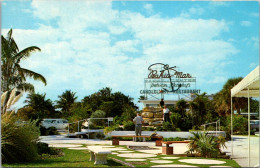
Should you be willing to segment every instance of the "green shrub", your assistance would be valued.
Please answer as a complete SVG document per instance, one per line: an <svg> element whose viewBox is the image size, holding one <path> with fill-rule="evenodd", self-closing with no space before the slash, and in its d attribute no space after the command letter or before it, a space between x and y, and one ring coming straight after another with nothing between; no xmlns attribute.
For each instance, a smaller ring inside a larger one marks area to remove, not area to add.
<svg viewBox="0 0 260 168"><path fill-rule="evenodd" d="M44 153L46 153L44 154L50 153L50 148L49 148L47 143L39 142L37 144L38 154L40 154L40 155Z"/></svg>
<svg viewBox="0 0 260 168"><path fill-rule="evenodd" d="M163 128L161 126L157 126L156 129L156 131L163 131Z"/></svg>
<svg viewBox="0 0 260 168"><path fill-rule="evenodd" d="M197 132L198 133L194 132L191 133L195 136L193 137L191 137L191 141L188 145L189 150L185 152L188 154L192 154L193 152L197 153L202 157L217 157L221 154L220 147L226 147L225 144L226 141L224 137L221 136L217 137L211 135L207 135L209 134L204 132L203 133Z"/></svg>
<svg viewBox="0 0 260 168"><path fill-rule="evenodd" d="M176 131L180 131L178 132L183 131L179 128L176 128Z"/></svg>
<svg viewBox="0 0 260 168"><path fill-rule="evenodd" d="M105 137L106 136L102 133L98 133L96 136L97 139L104 139Z"/></svg>
<svg viewBox="0 0 260 168"><path fill-rule="evenodd" d="M180 124L182 120L181 118L182 116L178 113L173 112L170 116L170 119L172 126L176 127L175 128L180 126Z"/></svg>
<svg viewBox="0 0 260 168"><path fill-rule="evenodd" d="M131 137L117 137L117 139L119 139L121 141L131 141L134 139ZM106 137L105 140L111 140L114 138L110 137Z"/></svg>
<svg viewBox="0 0 260 168"><path fill-rule="evenodd" d="M117 124L115 124L108 127L105 127L104 132L105 135L107 135L107 134L112 132L113 131L117 130L119 127L119 125Z"/></svg>
<svg viewBox="0 0 260 168"><path fill-rule="evenodd" d="M216 131L216 126L210 125L206 127L206 130L209 131Z"/></svg>
<svg viewBox="0 0 260 168"><path fill-rule="evenodd" d="M106 137L105 140L112 140L112 137L110 136L108 137Z"/></svg>
<svg viewBox="0 0 260 168"><path fill-rule="evenodd" d="M187 117L182 120L180 125L179 128L181 128L182 131L187 131L192 128L192 118L187 116Z"/></svg>
<svg viewBox="0 0 260 168"><path fill-rule="evenodd" d="M247 118L244 117L240 115L233 115L233 134L236 135L244 135L248 134L247 132L248 126L248 122ZM229 115L226 119L226 124L225 122L226 126L225 131L230 132L231 132L231 118Z"/></svg>
<svg viewBox="0 0 260 168"><path fill-rule="evenodd" d="M169 122L164 122L163 125L163 130L166 131L174 131L177 129Z"/></svg>
<svg viewBox="0 0 260 168"><path fill-rule="evenodd" d="M127 131L134 131L135 129L135 124L131 121L124 121L123 124L124 130Z"/></svg>
<svg viewBox="0 0 260 168"><path fill-rule="evenodd" d="M185 139L186 138L174 137L175 138L171 137L169 138L163 138L164 141L184 141Z"/></svg>
<svg viewBox="0 0 260 168"><path fill-rule="evenodd" d="M56 128L54 127L44 128L46 127L40 126L40 132L41 136L50 135L58 135L59 134Z"/></svg>
<svg viewBox="0 0 260 168"><path fill-rule="evenodd" d="M1 139L2 154L1 152L2 158L2 162L5 163L25 162L32 161L33 161L40 157L39 156L37 151L37 147L36 142L38 141L40 132L38 127L36 127L36 121L29 121L25 123L19 122L18 121L17 117L12 113L6 113L1 115L1 130L2 134Z"/></svg>
<svg viewBox="0 0 260 168"><path fill-rule="evenodd" d="M92 129L99 129L96 127L100 127L101 129L105 128L106 125L107 127L107 120L103 119L90 119L89 122L89 127ZM106 113L104 111L100 110L97 110L91 114L90 118L104 118L106 117Z"/></svg>

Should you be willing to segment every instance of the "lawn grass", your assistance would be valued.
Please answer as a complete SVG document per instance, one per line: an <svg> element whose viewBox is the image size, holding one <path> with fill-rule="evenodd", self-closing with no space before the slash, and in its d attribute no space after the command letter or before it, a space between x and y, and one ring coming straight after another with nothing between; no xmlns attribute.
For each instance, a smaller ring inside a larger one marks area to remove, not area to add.
<svg viewBox="0 0 260 168"><path fill-rule="evenodd" d="M94 161L89 162L90 155L88 151L84 150L73 150L64 148L63 150L64 154L65 155L57 158L52 158L41 160L39 160L35 162L28 163L6 164L2 165L5 167L130 167L116 162L112 159L110 158L114 158L122 161L127 162L135 166L136 167L149 167L154 165L158 165L158 164L150 162L151 160L147 158L146 157L146 161L138 162L133 162L125 161L126 158L119 157L116 155L112 154L108 155L108 164L106 165L94 165ZM206 158L198 157L183 157L183 156L178 159L167 159L168 160L173 161L173 163L168 163L171 164L178 164L183 165L184 168L186 164L187 165L191 165L201 167L217 166L221 166L240 167L234 160L226 159L215 159L217 160L223 161L227 162L225 164L217 165L211 164L213 165L208 165L192 164L180 162L177 160L184 159L204 159ZM156 158L160 158L162 159L157 159L160 160L167 160L161 158L163 157L176 157L173 155L157 155ZM124 146L120 145L120 147L126 148L127 150L131 150ZM140 153L139 151L135 151L134 153ZM210 159L214 159L215 158L208 158Z"/></svg>
<svg viewBox="0 0 260 168"><path fill-rule="evenodd" d="M94 165L94 161L89 161L90 155L88 151L83 150L79 150L63 149L64 154L65 155L57 158L53 158L35 161L36 162L25 163L7 164L3 164L4 167L122 167L125 166L121 164L116 162L111 159L108 159L108 164L106 165Z"/></svg>

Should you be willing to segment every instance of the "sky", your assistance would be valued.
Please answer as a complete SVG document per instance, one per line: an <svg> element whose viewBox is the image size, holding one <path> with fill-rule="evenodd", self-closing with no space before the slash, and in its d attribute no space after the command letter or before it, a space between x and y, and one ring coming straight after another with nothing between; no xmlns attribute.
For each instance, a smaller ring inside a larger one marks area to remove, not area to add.
<svg viewBox="0 0 260 168"><path fill-rule="evenodd" d="M178 67L181 71L189 73L196 77L196 88L213 95L220 90L227 79L237 77L244 77L259 65L259 3L252 1L225 1L220 2L212 1L110 1L65 0L11 1L2 1L1 20L1 34L5 36L11 27L13 31L13 37L21 50L30 46L37 46L41 48L41 52L35 52L29 58L21 62L21 66L42 74L47 80L47 86L39 82L28 79L35 87L36 93L46 93L46 97L54 101L66 90L76 91L77 101L105 87L111 87L113 92L119 91L133 98L136 104L140 95L140 90L144 89L144 80L149 72L147 68L154 63L162 63Z"/></svg>

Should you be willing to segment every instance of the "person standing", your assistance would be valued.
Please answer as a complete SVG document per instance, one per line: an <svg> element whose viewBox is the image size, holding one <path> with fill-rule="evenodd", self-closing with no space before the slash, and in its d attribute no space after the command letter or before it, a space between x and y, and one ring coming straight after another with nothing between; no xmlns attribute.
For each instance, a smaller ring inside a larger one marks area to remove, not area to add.
<svg viewBox="0 0 260 168"><path fill-rule="evenodd" d="M144 121L139 112L137 112L137 116L133 119L133 121L135 124L135 130L136 136L141 136L142 128L142 124ZM141 138L139 138L139 141L141 141ZM135 142L137 139L138 138L135 138Z"/></svg>
<svg viewBox="0 0 260 168"><path fill-rule="evenodd" d="M161 108L164 108L164 99L162 98L160 102L160 104Z"/></svg>
<svg viewBox="0 0 260 168"><path fill-rule="evenodd" d="M169 120L169 110L165 104L164 106L163 112L164 116L164 122L168 122Z"/></svg>

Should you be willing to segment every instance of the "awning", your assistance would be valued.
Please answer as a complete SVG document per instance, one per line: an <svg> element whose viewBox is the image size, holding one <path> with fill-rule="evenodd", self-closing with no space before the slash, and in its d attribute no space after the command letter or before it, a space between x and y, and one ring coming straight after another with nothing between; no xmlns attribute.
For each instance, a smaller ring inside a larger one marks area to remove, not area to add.
<svg viewBox="0 0 260 168"><path fill-rule="evenodd" d="M244 78L235 86L231 89L231 97L248 97L248 87L249 89L249 93L250 97L259 97L259 66L258 66Z"/></svg>

